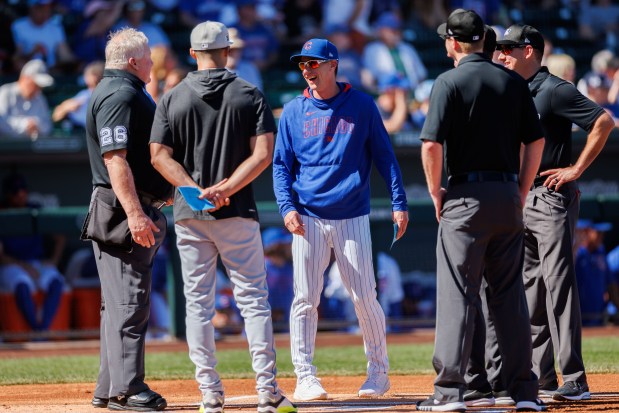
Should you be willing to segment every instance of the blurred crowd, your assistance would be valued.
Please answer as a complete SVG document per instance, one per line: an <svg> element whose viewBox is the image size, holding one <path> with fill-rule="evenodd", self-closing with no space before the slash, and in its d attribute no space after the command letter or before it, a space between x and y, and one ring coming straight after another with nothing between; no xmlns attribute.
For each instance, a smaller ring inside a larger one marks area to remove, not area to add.
<svg viewBox="0 0 619 413"><path fill-rule="evenodd" d="M290 50L296 50L310 37L325 36L335 44L340 53L338 79L375 95L389 133L419 130L424 120L432 84L430 66L436 66L430 59L441 59L442 55L420 53L415 46L424 37L437 38L435 28L445 20L450 11L459 7L476 10L495 30L500 40L505 27L522 20L526 10L557 10L573 17L577 24L576 37L590 45L590 50L601 50L591 61L591 69L582 79L576 79L577 73L585 73L584 68L576 68L574 59L560 48L553 48L549 35L546 60L552 73L578 84L581 91L619 118L619 65L617 37L619 29L619 2L610 0L380 0L10 0L0 0L0 73L5 84L0 87L0 136L35 139L52 134L55 129L74 131L83 128L85 107L91 91L101 77L105 45L110 32L128 26L144 32L149 39L154 63L147 90L155 100L183 79L187 72L194 69L194 63L188 55L187 33L198 21L218 20L230 27L233 46L227 68L264 90L284 71L294 70L286 59ZM77 94L50 106L42 90L57 82L73 83L84 88ZM302 87L301 78L287 77L292 91ZM275 110L281 103L272 101Z"/></svg>

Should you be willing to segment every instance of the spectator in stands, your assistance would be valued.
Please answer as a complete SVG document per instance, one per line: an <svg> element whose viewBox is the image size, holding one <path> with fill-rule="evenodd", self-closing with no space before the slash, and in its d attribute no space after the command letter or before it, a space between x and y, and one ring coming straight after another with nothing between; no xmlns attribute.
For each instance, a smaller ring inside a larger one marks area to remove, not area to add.
<svg viewBox="0 0 619 413"><path fill-rule="evenodd" d="M42 235L29 235L0 236L0 291L14 294L18 308L30 327L34 331L44 331L48 330L59 307L64 286L64 280L57 268L64 249L64 236L54 236L53 250L50 256L45 255L45 241ZM29 202L27 185L23 176L16 173L11 173L2 180L2 208L38 208L39 206ZM33 295L38 291L42 292L45 296L41 311L37 310Z"/></svg>
<svg viewBox="0 0 619 413"><path fill-rule="evenodd" d="M179 63L174 51L168 47L162 44L155 46L151 46L151 59L153 62L151 69L151 81L146 85L146 89L156 103L162 95L166 79L169 73L173 70L178 67Z"/></svg>
<svg viewBox="0 0 619 413"><path fill-rule="evenodd" d="M412 124L409 113L408 106L408 91L409 87L408 80L397 75L388 75L380 78L378 83L379 95L376 100L377 105L384 125L388 133L393 134L402 131L408 131L412 130Z"/></svg>
<svg viewBox="0 0 619 413"><path fill-rule="evenodd" d="M271 306L272 316L275 331L287 331L287 326L290 314L291 305L294 297L293 288L293 277L292 254L291 246L292 242L292 234L283 227L268 227L262 233L262 239L265 257L265 263L267 275L267 281L269 292L268 300Z"/></svg>
<svg viewBox="0 0 619 413"><path fill-rule="evenodd" d="M16 52L14 56L16 67L20 68L28 61L34 59L42 59L50 69L74 69L76 61L75 57L67 42L64 29L59 19L53 18L52 13L53 0L28 0L29 10L28 16L20 18L14 21L11 27L16 47Z"/></svg>
<svg viewBox="0 0 619 413"><path fill-rule="evenodd" d="M446 21L448 16L443 0L414 0L410 2L410 7L403 11L403 16L408 26L421 31L425 29L430 30L432 34L435 34L436 27Z"/></svg>
<svg viewBox="0 0 619 413"><path fill-rule="evenodd" d="M414 99L411 105L411 120L414 128L420 130L421 130L425 121L429 107L430 94L434 83L434 79L427 79L419 84L414 93Z"/></svg>
<svg viewBox="0 0 619 413"><path fill-rule="evenodd" d="M59 122L65 119L69 121L71 128L85 128L87 106L92 92L103 76L104 62L100 61L95 61L86 66L83 73L83 80L87 87L76 94L75 96L64 101L55 107L52 113L52 121Z"/></svg>
<svg viewBox="0 0 619 413"><path fill-rule="evenodd" d="M616 291L616 281L611 279L611 274L608 268L604 243L604 233L612 229L612 223L596 223L579 219L578 226L584 229L584 239L577 251L575 266L582 318L582 326L589 326L602 325L604 321L604 314L608 299L606 297L607 293L612 290L614 283L613 299L617 300ZM619 305L619 300L614 302Z"/></svg>
<svg viewBox="0 0 619 413"><path fill-rule="evenodd" d="M148 39L148 43L151 48L159 46L170 47L170 40L161 27L154 23L144 20L146 9L146 2L143 0L128 0L125 5L124 10L124 17L119 22L115 24L112 30L118 30L124 27L131 27L144 33Z"/></svg>
<svg viewBox="0 0 619 413"><path fill-rule="evenodd" d="M550 73L567 81L574 84L575 80L576 70L575 60L571 56L567 54L551 54L546 61L546 65Z"/></svg>
<svg viewBox="0 0 619 413"><path fill-rule="evenodd" d="M594 54L591 60L591 70L586 73L577 83L577 88L583 95L587 96L587 86L585 78L591 74L600 74L612 79L616 69L614 63L616 59L615 53L609 50L605 49L599 51Z"/></svg>
<svg viewBox="0 0 619 413"><path fill-rule="evenodd" d="M163 94L167 93L170 90L182 81L188 73L187 69L182 68L178 67L170 71L166 76L163 89Z"/></svg>
<svg viewBox="0 0 619 413"><path fill-rule="evenodd" d="M409 86L414 89L422 81L427 77L427 71L417 52L413 46L407 43L402 40L400 27L401 27L400 19L395 15L391 13L386 13L379 17L375 25L378 35L378 40L372 42L366 46L363 55L363 65L372 75L376 84L381 78L391 76L399 76L408 79Z"/></svg>
<svg viewBox="0 0 619 413"><path fill-rule="evenodd" d="M201 23L208 20L221 22L227 25L232 22L235 13L233 1L223 0L179 0L178 6L180 23L187 28L192 28Z"/></svg>
<svg viewBox="0 0 619 413"><path fill-rule="evenodd" d="M325 34L328 38L336 47L339 53L338 70L336 77L336 81L341 82L350 83L352 87L361 90L367 90L372 89L372 84L373 80L371 75L368 70L363 68L361 56L352 46L352 40L349 26L343 25L329 26L325 30Z"/></svg>
<svg viewBox="0 0 619 413"><path fill-rule="evenodd" d="M47 101L40 89L53 85L54 81L48 72L45 64L42 60L34 59L24 65L17 81L0 86L0 137L17 138L29 138L35 141L39 136L48 136L53 128Z"/></svg>
<svg viewBox="0 0 619 413"><path fill-rule="evenodd" d="M599 48L606 48L614 51L618 51L619 41L619 5L615 4L612 0L592 0L591 2L582 0L580 13L578 15L579 33L581 38L592 41Z"/></svg>
<svg viewBox="0 0 619 413"><path fill-rule="evenodd" d="M237 74L241 78L254 85L263 92L263 83L261 73L253 62L249 61L244 57L245 43L241 37L240 37L236 28L229 28L228 31L230 40L234 43L231 45L227 61L226 68L230 71Z"/></svg>
<svg viewBox="0 0 619 413"><path fill-rule="evenodd" d="M285 0L283 7L284 23L286 31L282 39L283 43L295 49L299 48L308 38L318 38L322 29L323 12L320 0Z"/></svg>
<svg viewBox="0 0 619 413"><path fill-rule="evenodd" d="M148 0L148 3L154 8L155 12L160 13L173 13L177 7L179 2L178 0Z"/></svg>
<svg viewBox="0 0 619 413"><path fill-rule="evenodd" d="M105 61L105 48L110 31L121 15L123 6L125 2L121 0L89 0L84 9L84 20L78 27L74 38L73 47L74 52L82 62L86 64L98 60Z"/></svg>
<svg viewBox="0 0 619 413"><path fill-rule="evenodd" d="M449 0L449 9L454 10L460 8L475 11L482 19L487 24L507 24L508 22L504 21L500 21L501 0Z"/></svg>
<svg viewBox="0 0 619 413"><path fill-rule="evenodd" d="M583 78L586 86L587 97L605 109L613 118L615 122L615 125L619 126L619 101L612 105L608 99L611 83L607 77L602 74L590 73Z"/></svg>
<svg viewBox="0 0 619 413"><path fill-rule="evenodd" d="M369 37L373 34L369 21L369 17L371 9L371 2L364 0L323 0L323 28L327 28L335 26L346 26L350 28L349 34L353 49L358 53L362 53Z"/></svg>
<svg viewBox="0 0 619 413"><path fill-rule="evenodd" d="M236 27L239 35L245 43L244 58L254 63L261 72L269 67L276 61L279 48L279 43L271 28L261 22L258 18L256 7L255 0L236 0L238 15L239 19Z"/></svg>
<svg viewBox="0 0 619 413"><path fill-rule="evenodd" d="M607 308L607 312L610 316L610 320L616 324L619 324L619 245L609 252L607 256L607 263L610 276L610 281L608 285L609 304Z"/></svg>
<svg viewBox="0 0 619 413"><path fill-rule="evenodd" d="M13 71L13 60L12 58L15 54L15 44L11 27L16 18L16 15L12 7L5 3L3 0L0 4L0 74L11 74Z"/></svg>

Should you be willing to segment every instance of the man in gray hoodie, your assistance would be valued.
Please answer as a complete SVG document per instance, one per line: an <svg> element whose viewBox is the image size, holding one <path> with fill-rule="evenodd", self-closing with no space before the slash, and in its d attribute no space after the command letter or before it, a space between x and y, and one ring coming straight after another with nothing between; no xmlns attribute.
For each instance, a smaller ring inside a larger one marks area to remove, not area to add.
<svg viewBox="0 0 619 413"><path fill-rule="evenodd" d="M280 391L276 381L275 353L263 251L257 211L251 183L271 162L276 128L274 118L263 94L254 86L225 69L231 43L227 28L219 22L207 21L196 26L192 31L190 55L197 61L198 70L190 73L181 83L159 100L150 140L151 160L156 169L175 187L187 186L197 188L201 198L210 200L215 207L204 210L193 210L177 189L175 194L174 207L175 228L181 261L186 301L186 332L190 357L196 366L196 376L202 396L201 412L218 413L223 410L224 400L223 386L216 370L214 330L212 320L215 310L215 287L217 256L220 255L234 286L234 296L244 321L253 367L256 373L259 404L258 413L293 413L298 410Z"/></svg>

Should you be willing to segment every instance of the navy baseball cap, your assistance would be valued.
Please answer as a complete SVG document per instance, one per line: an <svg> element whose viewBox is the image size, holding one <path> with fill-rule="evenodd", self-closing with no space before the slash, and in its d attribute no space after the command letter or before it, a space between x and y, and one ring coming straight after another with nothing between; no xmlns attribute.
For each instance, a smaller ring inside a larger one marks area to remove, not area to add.
<svg viewBox="0 0 619 413"><path fill-rule="evenodd" d="M340 60L336 46L332 43L325 39L314 38L305 42L299 54L291 56L290 61L296 63L300 62L304 58L312 58L322 60Z"/></svg>
<svg viewBox="0 0 619 413"><path fill-rule="evenodd" d="M481 40L485 31L485 26L481 17L474 10L455 9L449 16L447 22L440 25L437 29L437 33L443 38L448 37L452 37L460 41L470 43Z"/></svg>
<svg viewBox="0 0 619 413"><path fill-rule="evenodd" d="M497 41L497 45L529 45L543 53L545 45L543 36L538 30L531 26L514 24L507 29L504 34L503 39Z"/></svg>

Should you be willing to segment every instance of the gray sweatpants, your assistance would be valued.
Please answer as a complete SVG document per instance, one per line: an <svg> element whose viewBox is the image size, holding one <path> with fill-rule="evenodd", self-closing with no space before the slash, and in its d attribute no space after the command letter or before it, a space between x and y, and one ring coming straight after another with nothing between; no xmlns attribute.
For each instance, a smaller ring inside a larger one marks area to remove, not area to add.
<svg viewBox="0 0 619 413"><path fill-rule="evenodd" d="M234 297L244 322L253 368L256 373L256 391L275 393L278 389L276 381L276 364L271 312L269 303L264 254L258 221L238 217L218 220L205 221L193 219L184 219L176 223L177 246L180 254L186 302L186 332L190 358L196 367L195 377L203 394L209 392L223 392L223 385L215 368L216 364L214 330L212 319L215 313L216 275L217 256L220 256L232 283Z"/></svg>
<svg viewBox="0 0 619 413"><path fill-rule="evenodd" d="M537 396L538 383L531 371L531 348L529 319L522 280L523 244L523 226L518 187L516 183L484 182L462 184L448 188L441 213L437 247L437 317L435 347L433 364L437 373L434 398L441 401L462 401L466 385L464 377L471 351L476 317L481 305L479 293L483 275L488 283L488 311L495 321L498 341L504 355L503 372L509 385L508 389L514 400L534 400Z"/></svg>

